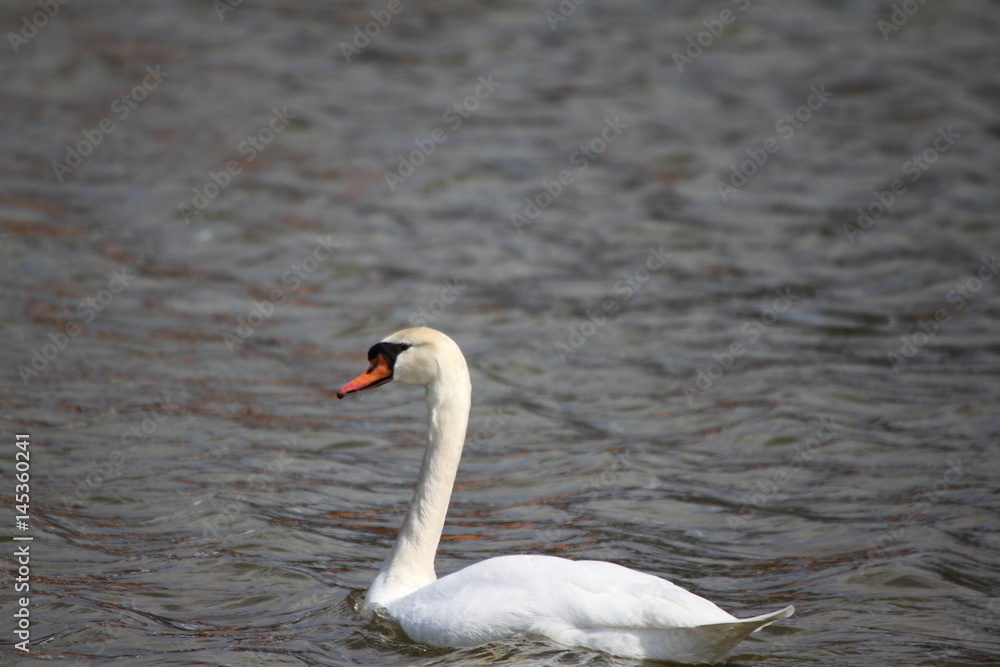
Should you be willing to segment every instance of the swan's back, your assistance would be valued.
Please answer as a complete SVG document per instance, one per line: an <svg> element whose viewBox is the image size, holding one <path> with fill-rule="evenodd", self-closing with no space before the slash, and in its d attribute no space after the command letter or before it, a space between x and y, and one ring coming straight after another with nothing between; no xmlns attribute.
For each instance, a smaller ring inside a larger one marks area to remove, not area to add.
<svg viewBox="0 0 1000 667"><path fill-rule="evenodd" d="M790 609L754 619L737 619L709 601L660 578L601 561L575 561L542 555L521 555L493 558L457 571L386 606L413 640L439 646L474 646L512 636L541 635L565 644L592 648L627 657L685 659L695 661L715 661L723 658L746 635L769 622L791 614Z"/></svg>

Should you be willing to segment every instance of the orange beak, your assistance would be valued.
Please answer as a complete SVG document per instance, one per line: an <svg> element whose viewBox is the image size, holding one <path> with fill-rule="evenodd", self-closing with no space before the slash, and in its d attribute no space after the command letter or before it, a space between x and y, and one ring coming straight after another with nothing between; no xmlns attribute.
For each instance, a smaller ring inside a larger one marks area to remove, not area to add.
<svg viewBox="0 0 1000 667"><path fill-rule="evenodd" d="M366 371L354 379L341 387L337 392L337 396L340 400L349 394L376 387L391 381L393 377L393 371L382 354L377 354L374 358L370 360L370 366Z"/></svg>

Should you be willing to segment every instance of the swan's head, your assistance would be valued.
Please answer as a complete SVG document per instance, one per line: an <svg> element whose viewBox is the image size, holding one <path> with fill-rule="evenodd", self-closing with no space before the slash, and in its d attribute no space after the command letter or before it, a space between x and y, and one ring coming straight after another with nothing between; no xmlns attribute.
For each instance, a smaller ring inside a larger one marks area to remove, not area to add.
<svg viewBox="0 0 1000 667"><path fill-rule="evenodd" d="M426 386L443 377L445 366L459 364L464 368L465 362L460 350L453 340L441 332L425 327L417 327L396 332L371 347L368 352L369 367L366 371L337 390L337 398L343 398L349 394L377 387L392 381Z"/></svg>

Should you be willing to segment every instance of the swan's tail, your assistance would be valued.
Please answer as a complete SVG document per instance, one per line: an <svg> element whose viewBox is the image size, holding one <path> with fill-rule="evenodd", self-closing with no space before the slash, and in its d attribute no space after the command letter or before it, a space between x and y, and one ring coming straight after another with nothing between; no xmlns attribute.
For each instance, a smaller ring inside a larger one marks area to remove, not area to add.
<svg viewBox="0 0 1000 667"><path fill-rule="evenodd" d="M703 625L689 628L675 628L657 631L658 638L669 650L669 660L696 663L711 663L725 661L733 649L750 634L774 622L790 616L794 613L794 606L789 606L778 611L730 622Z"/></svg>
<svg viewBox="0 0 1000 667"><path fill-rule="evenodd" d="M771 623L792 615L794 607L790 606L777 611L753 617L726 622L706 624L692 627L646 628L641 629L611 628L573 628L571 636L540 632L566 644L590 647L620 656L688 663L711 663L724 662L735 647L751 633Z"/></svg>
<svg viewBox="0 0 1000 667"><path fill-rule="evenodd" d="M751 632L758 630L774 622L792 616L795 610L794 606L791 605L780 610L766 614L739 620L737 624L749 624L754 626Z"/></svg>

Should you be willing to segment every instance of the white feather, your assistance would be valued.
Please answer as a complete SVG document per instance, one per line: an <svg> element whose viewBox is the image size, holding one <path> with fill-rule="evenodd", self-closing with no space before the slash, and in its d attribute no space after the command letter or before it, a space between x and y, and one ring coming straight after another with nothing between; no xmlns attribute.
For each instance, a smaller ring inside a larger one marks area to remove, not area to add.
<svg viewBox="0 0 1000 667"><path fill-rule="evenodd" d="M396 357L393 380L427 386L429 436L412 507L394 546L365 597L367 604L385 609L414 641L441 647L475 646L510 637L541 636L566 645L585 647L624 657L693 662L720 662L749 633L793 613L793 606L753 618L737 619L711 602L658 577L601 561L577 561L542 555L513 555L488 559L436 580L433 564L463 446L471 399L471 386L465 358L453 340L432 329L416 328L395 333L384 341L411 346Z"/></svg>

